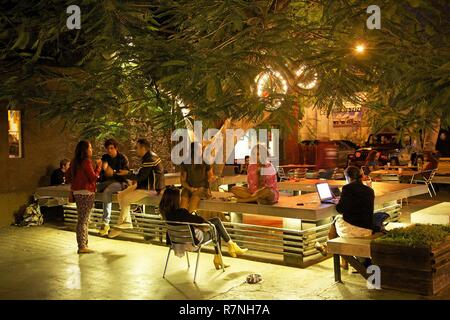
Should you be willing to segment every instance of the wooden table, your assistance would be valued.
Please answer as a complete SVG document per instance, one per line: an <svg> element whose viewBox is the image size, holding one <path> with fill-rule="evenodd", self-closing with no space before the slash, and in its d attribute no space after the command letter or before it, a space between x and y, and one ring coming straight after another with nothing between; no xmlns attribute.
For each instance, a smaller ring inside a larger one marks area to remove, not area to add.
<svg viewBox="0 0 450 320"><path fill-rule="evenodd" d="M392 169L390 169L386 170L382 169L380 170L376 170L371 172L370 175L375 175L373 176L380 175L394 175L407 176L411 176L415 174L419 173L419 171L411 170L402 170L400 173L400 170Z"/></svg>
<svg viewBox="0 0 450 320"><path fill-rule="evenodd" d="M399 170L391 169L389 170L377 170L373 171L368 175L372 178L379 178L382 180L388 181L389 180L393 180L398 181L400 177L408 177L409 179L414 175L419 173L419 171L407 170L403 170L400 172ZM395 179L390 179L390 178L394 178Z"/></svg>
<svg viewBox="0 0 450 320"><path fill-rule="evenodd" d="M282 181L278 183L279 190L291 191L312 192L316 192L316 184L320 183L327 182L331 188L342 188L346 184L346 180L334 180L312 179L301 179L297 181L293 180Z"/></svg>
<svg viewBox="0 0 450 320"><path fill-rule="evenodd" d="M230 193L220 192L212 192L214 198L200 201L200 210L226 212L230 214L231 221L224 221L224 225L236 241L253 251L259 259L269 259L266 253L282 255L285 265L305 267L324 259L317 251L314 246L317 241L323 243L327 240L327 236L332 216L336 215L335 205L320 203L318 195L314 192L297 196L281 196L279 202L274 205L265 205L230 202L222 200ZM152 212L151 208L144 213L134 213L132 217L135 228L132 232L152 238L158 238L157 243L164 245L165 225L158 212ZM392 184L374 184L376 205L382 205L386 202L427 192L426 185ZM35 193L35 198L46 197L60 197L67 198L70 191L70 185L38 188ZM283 225L271 227L255 224L248 224L243 222L243 216L257 215L263 218L278 217ZM66 205L64 209L65 224L74 227L77 222L77 211L73 205ZM157 207L161 198L154 191L148 191L148 196L138 203ZM94 208L91 215L91 227L98 229L102 222L102 209ZM116 223L119 213L113 206L112 215L112 224ZM102 202L102 193L97 193L96 201ZM113 195L113 202L117 202L117 195ZM303 202L302 206L296 205Z"/></svg>
<svg viewBox="0 0 450 320"><path fill-rule="evenodd" d="M211 192L214 198L200 201L199 209L203 210L225 212L236 212L250 214L255 214L312 221L318 221L333 216L337 214L334 204L322 204L319 200L318 194L314 192L297 196L280 196L279 202L274 205L264 205L249 203L238 203L221 200L231 195L231 193L223 192ZM375 205L380 205L392 201L427 193L428 191L426 185L394 184L383 183L373 183L373 188L375 192ZM69 185L58 186L38 188L35 193L35 198L44 197L68 197L70 189ZM138 203L141 204L159 206L160 196L156 196L155 191L148 191L148 196ZM97 192L96 197L96 201L102 201L102 194ZM116 195L113 195L113 202L117 202ZM303 202L302 206L296 205Z"/></svg>
<svg viewBox="0 0 450 320"><path fill-rule="evenodd" d="M439 175L437 173L433 179L433 185L434 183L443 184L450 184L450 175Z"/></svg>
<svg viewBox="0 0 450 320"><path fill-rule="evenodd" d="M450 175L450 158L440 158L439 161L438 165L438 169L437 174L440 175Z"/></svg>
<svg viewBox="0 0 450 320"><path fill-rule="evenodd" d="M247 181L247 176L245 175L232 175L234 176L229 176L217 177L219 178L218 183L219 181L219 185L226 185L240 183L246 183ZM180 185L180 177L181 173L179 172L175 172L177 173L167 173L163 176L165 176L165 184L166 186L171 185Z"/></svg>
<svg viewBox="0 0 450 320"><path fill-rule="evenodd" d="M383 167L383 168L386 167L389 169L399 169L412 170L414 170L412 171L417 170L417 166L412 166L404 165L394 166L390 165L392 166L380 166Z"/></svg>
<svg viewBox="0 0 450 320"><path fill-rule="evenodd" d="M278 166L286 170L295 169L305 169L315 168L316 166L317 165L301 164L289 164L287 165L282 165Z"/></svg>
<svg viewBox="0 0 450 320"><path fill-rule="evenodd" d="M165 179L165 184L166 186L171 185L176 185L180 184L180 172L175 172L177 173L167 173L164 175Z"/></svg>

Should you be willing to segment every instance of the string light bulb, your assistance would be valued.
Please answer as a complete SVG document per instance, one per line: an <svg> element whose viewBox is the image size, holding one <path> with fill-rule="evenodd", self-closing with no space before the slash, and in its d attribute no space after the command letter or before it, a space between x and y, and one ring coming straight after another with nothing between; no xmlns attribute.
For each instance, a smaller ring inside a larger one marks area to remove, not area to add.
<svg viewBox="0 0 450 320"><path fill-rule="evenodd" d="M317 86L318 80L318 76L317 72L313 72L315 73L310 77L312 79L308 82L304 81L299 81L297 84L297 86L301 88L306 90L310 90ZM295 74L297 78L301 77L305 77L306 66L304 65L302 65L296 72Z"/></svg>
<svg viewBox="0 0 450 320"><path fill-rule="evenodd" d="M288 90L288 83L281 74L281 73L275 70L269 70L261 73L257 76L255 80L257 85L257 96L264 98L270 98L270 91L279 94L286 94ZM268 104L265 109L272 111L278 109L281 105L283 99L277 99L272 102L272 104Z"/></svg>

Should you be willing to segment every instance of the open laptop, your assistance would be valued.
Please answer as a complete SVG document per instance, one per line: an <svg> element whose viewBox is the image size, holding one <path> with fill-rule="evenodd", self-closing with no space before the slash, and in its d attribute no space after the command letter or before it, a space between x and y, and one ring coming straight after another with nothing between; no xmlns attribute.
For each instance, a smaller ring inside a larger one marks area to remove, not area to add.
<svg viewBox="0 0 450 320"><path fill-rule="evenodd" d="M333 204L337 204L339 201L339 197L336 197L332 192L328 183L324 182L325 183L317 183L316 186L317 192L318 192L321 203Z"/></svg>

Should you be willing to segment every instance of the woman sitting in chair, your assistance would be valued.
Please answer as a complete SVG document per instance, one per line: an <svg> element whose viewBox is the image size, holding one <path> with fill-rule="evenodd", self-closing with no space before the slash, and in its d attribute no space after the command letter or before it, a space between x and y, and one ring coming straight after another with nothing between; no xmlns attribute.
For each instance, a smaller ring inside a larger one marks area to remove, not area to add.
<svg viewBox="0 0 450 320"><path fill-rule="evenodd" d="M431 178L432 171L437 169L439 164L437 159L435 157L431 151L428 151L424 152L424 162L420 169L420 171L411 178L411 183L419 181L422 182Z"/></svg>
<svg viewBox="0 0 450 320"><path fill-rule="evenodd" d="M264 146L259 144L252 148L252 162L248 166L248 170L247 177L248 187L234 187L230 190L237 198L237 202L248 203L255 202L259 204L271 205L277 203L279 198L279 193L277 185L277 172L273 165L267 161L267 150Z"/></svg>
<svg viewBox="0 0 450 320"><path fill-rule="evenodd" d="M210 233L211 229L208 228L208 231L202 230L203 234L203 242L209 241L211 239L217 239L220 246L220 239L223 239L228 245L228 251L231 256L234 257L245 254L248 249L243 249L233 242L230 237L219 218L215 217L207 221L203 217L192 214L186 209L180 207L180 189L173 187L167 187L164 192L159 205L159 210L165 221L196 223L194 224L210 223L214 225L217 233L216 235ZM220 269L223 263L219 254L217 247L216 248L213 262L216 269ZM195 234L195 227L191 226L192 233ZM201 242L195 237L196 244ZM229 265L224 265L224 267L229 267Z"/></svg>
<svg viewBox="0 0 450 320"><path fill-rule="evenodd" d="M379 160L380 154L379 152L375 150L371 150L368 155L364 165L365 168L363 170L365 171L364 174L368 175L369 173L373 171L378 170L379 164Z"/></svg>

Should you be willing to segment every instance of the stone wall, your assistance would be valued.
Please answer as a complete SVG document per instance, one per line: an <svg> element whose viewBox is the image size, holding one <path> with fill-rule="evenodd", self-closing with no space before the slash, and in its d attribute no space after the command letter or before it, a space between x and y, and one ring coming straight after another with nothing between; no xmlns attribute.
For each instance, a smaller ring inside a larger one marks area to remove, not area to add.
<svg viewBox="0 0 450 320"><path fill-rule="evenodd" d="M50 174L56 168L58 168L60 159L65 158L71 158L77 140L75 135L63 130L63 126L62 122L54 121L50 123L37 120L36 114L31 110L22 111L22 126L23 158L17 159L10 159L8 156L8 135L7 110L0 111L0 175L1 179L0 188L0 226L9 225L13 220L13 215L27 205L31 199L35 189L40 186L45 186L49 184Z"/></svg>

